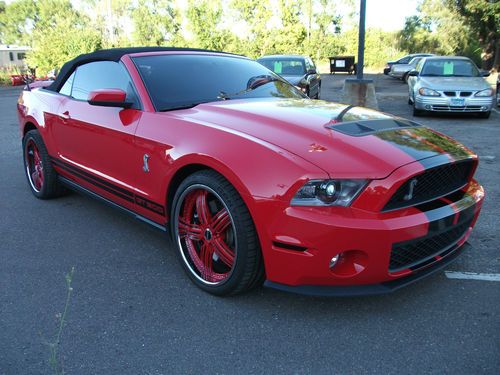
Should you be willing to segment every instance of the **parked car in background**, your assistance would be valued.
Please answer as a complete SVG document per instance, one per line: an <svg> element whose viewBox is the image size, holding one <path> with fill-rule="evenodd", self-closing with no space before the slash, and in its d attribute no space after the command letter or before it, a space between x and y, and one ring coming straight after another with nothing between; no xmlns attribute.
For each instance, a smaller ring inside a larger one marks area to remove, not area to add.
<svg viewBox="0 0 500 375"><path fill-rule="evenodd" d="M423 57L415 57L407 64L396 64L392 65L389 74L391 77L403 80L405 82L407 82L408 74L410 71L415 69L417 64Z"/></svg>
<svg viewBox="0 0 500 375"><path fill-rule="evenodd" d="M489 118L494 101L493 90L483 77L489 76L489 72L479 70L473 61L465 57L426 57L418 63L416 69L410 72L408 80L409 90L409 96L408 103L413 105L414 116L418 116L431 111L435 112L478 113L480 117Z"/></svg>
<svg viewBox="0 0 500 375"><path fill-rule="evenodd" d="M499 106L500 108L500 73L497 78L496 89L496 94L497 106Z"/></svg>
<svg viewBox="0 0 500 375"><path fill-rule="evenodd" d="M278 74L303 92L311 98L319 99L321 94L321 77L314 63L310 57L297 55L269 55L257 59L258 62L275 73Z"/></svg>
<svg viewBox="0 0 500 375"><path fill-rule="evenodd" d="M387 62L387 63L383 71L384 75L388 75L392 66L396 64L407 64L415 57L423 57L432 56L432 54L426 53L418 53L416 54L410 54L403 57L397 60Z"/></svg>
<svg viewBox="0 0 500 375"><path fill-rule="evenodd" d="M241 56L210 51L149 47L104 50L82 55L66 63L55 81L44 87L23 90L17 104L27 183L36 199L49 199L61 195L66 187L85 193L171 234L172 243L183 268L194 283L207 292L219 295L239 293L261 284L283 290L316 295L376 294L394 291L440 269L459 256L483 205L484 190L473 177L479 158L459 143L415 122L360 107L309 99L286 80L254 61Z"/></svg>

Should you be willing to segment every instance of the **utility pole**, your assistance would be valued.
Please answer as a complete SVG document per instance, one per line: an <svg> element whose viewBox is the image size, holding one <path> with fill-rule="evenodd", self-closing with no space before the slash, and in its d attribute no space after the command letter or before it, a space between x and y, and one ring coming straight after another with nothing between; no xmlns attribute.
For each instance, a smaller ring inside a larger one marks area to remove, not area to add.
<svg viewBox="0 0 500 375"><path fill-rule="evenodd" d="M365 79L363 75L364 63L365 37L366 5L366 0L360 0L360 15L359 26L358 49L358 60L356 66L356 78L348 79L345 80L343 90L342 102L348 104L378 109L378 105L375 90L374 82L370 79Z"/></svg>
<svg viewBox="0 0 500 375"><path fill-rule="evenodd" d="M366 0L360 0L360 13L359 30L358 45L358 49L357 76L358 81L363 79L364 60L365 38L365 34L366 12Z"/></svg>

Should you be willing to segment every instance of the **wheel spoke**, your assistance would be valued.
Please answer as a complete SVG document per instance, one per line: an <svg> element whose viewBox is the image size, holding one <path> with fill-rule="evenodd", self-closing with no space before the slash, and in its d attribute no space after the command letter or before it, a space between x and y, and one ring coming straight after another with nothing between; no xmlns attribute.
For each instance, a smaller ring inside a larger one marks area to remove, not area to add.
<svg viewBox="0 0 500 375"><path fill-rule="evenodd" d="M200 257L203 266L201 272L204 279L211 282L213 281L213 275L214 273L212 269L213 257L214 250L213 247L206 243L202 243L200 249L199 257Z"/></svg>
<svg viewBox="0 0 500 375"><path fill-rule="evenodd" d="M202 232L201 228L197 225L193 223L189 223L188 221L181 217L179 217L179 236L182 238L186 237L192 240L199 241L202 239Z"/></svg>
<svg viewBox="0 0 500 375"><path fill-rule="evenodd" d="M207 198L208 192L205 190L200 190L196 198L196 209L200 223L206 225L211 222L211 215L210 210L208 206Z"/></svg>
<svg viewBox="0 0 500 375"><path fill-rule="evenodd" d="M40 177L39 173L36 169L32 172L31 176L34 186L35 184L36 189L40 189L41 185Z"/></svg>
<svg viewBox="0 0 500 375"><path fill-rule="evenodd" d="M234 253L221 238L217 237L218 238L214 238L213 242L215 247L215 251L216 253L219 257L221 261L229 267L231 268L233 267L235 258Z"/></svg>
<svg viewBox="0 0 500 375"><path fill-rule="evenodd" d="M230 216L228 212L225 208L223 208L214 216L211 223L214 234L220 234L224 232L229 226L231 224L231 220Z"/></svg>

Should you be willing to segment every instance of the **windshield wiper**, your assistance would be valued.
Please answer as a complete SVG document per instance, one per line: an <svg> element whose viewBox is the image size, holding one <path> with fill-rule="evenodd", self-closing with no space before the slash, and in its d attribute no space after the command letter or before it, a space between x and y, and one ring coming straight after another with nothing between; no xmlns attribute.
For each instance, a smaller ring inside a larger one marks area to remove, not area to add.
<svg viewBox="0 0 500 375"><path fill-rule="evenodd" d="M169 111L185 109L189 109L194 107L200 104L207 103L205 102L195 102L191 103L188 103L176 106L168 107L160 109L159 112L165 112Z"/></svg>
<svg viewBox="0 0 500 375"><path fill-rule="evenodd" d="M255 76L250 78L247 83L247 88L238 92L230 94L225 93L224 91L220 91L216 99L224 100L228 100L233 97L241 95L249 92L254 90L259 87L269 83L278 81L283 82L280 78L269 75L261 75Z"/></svg>

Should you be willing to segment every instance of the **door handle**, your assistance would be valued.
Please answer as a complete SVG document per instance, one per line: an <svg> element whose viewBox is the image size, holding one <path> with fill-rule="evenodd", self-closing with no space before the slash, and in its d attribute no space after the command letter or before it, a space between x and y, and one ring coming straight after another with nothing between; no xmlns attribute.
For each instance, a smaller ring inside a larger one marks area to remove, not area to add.
<svg viewBox="0 0 500 375"><path fill-rule="evenodd" d="M66 111L62 113L57 114L59 115L57 116L63 120L67 120L71 119L71 117L68 111Z"/></svg>

